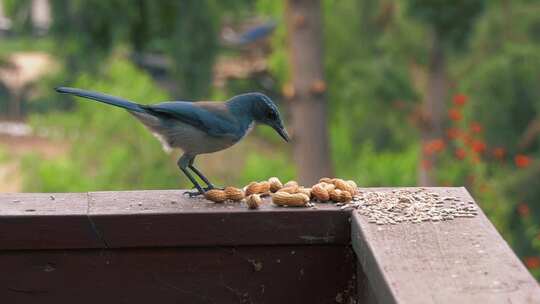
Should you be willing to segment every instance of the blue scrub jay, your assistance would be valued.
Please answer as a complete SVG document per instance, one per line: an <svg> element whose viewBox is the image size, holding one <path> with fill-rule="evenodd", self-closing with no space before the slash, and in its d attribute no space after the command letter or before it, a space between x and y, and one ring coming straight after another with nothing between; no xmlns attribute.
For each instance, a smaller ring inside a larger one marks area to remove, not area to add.
<svg viewBox="0 0 540 304"><path fill-rule="evenodd" d="M57 92L70 94L90 99L126 109L131 114L144 124L162 143L165 149L178 148L182 149L184 153L177 162L179 168L192 182L197 191L193 192L188 192L190 196L200 195L215 187L193 164L195 157L200 154L210 153L226 149L239 141L250 132L256 122L268 125L274 129L285 141L289 141L289 137L276 106L270 98L260 93L249 93L236 96L225 102L194 102L180 101L166 102L150 105L139 104L120 98L96 92L66 87L57 87ZM188 170L189 168L206 183L207 187L203 188Z"/></svg>
<svg viewBox="0 0 540 304"><path fill-rule="evenodd" d="M258 41L264 39L268 37L272 34L275 29L277 24L272 21L249 28L249 29L244 32L239 34L232 32L232 30L224 34L224 40L228 43L232 45L240 46L244 46Z"/></svg>

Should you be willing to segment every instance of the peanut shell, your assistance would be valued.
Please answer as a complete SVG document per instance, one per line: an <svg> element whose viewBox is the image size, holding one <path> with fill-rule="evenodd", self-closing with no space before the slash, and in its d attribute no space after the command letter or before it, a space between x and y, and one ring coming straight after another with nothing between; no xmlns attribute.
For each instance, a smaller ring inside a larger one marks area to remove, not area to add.
<svg viewBox="0 0 540 304"><path fill-rule="evenodd" d="M341 179L335 179L334 184L337 189L348 192L352 195L355 193L356 189L352 187L349 183Z"/></svg>
<svg viewBox="0 0 540 304"><path fill-rule="evenodd" d="M249 209L258 209L262 203L262 200L259 194L253 194L249 196L248 196L246 200L246 203Z"/></svg>
<svg viewBox="0 0 540 304"><path fill-rule="evenodd" d="M325 182L321 183L325 189L329 192L335 189L336 188L334 184L328 183L323 183Z"/></svg>
<svg viewBox="0 0 540 304"><path fill-rule="evenodd" d="M272 202L277 205L280 206L293 206L298 207L305 206L309 201L309 197L306 195L302 193L298 193L292 194L286 192L280 191L277 192L273 194L272 195Z"/></svg>
<svg viewBox="0 0 540 304"><path fill-rule="evenodd" d="M298 188L299 184L296 181L292 180L290 181L289 181L282 186L284 187L297 186Z"/></svg>
<svg viewBox="0 0 540 304"><path fill-rule="evenodd" d="M227 200L227 195L225 191L224 190L216 189L211 189L213 190L206 191L204 195L206 199L207 199L216 203L221 203Z"/></svg>
<svg viewBox="0 0 540 304"><path fill-rule="evenodd" d="M293 186L284 187L277 191L278 192L286 192L292 194L297 193L299 189L300 188L296 185L291 185Z"/></svg>
<svg viewBox="0 0 540 304"><path fill-rule="evenodd" d="M245 198L244 192L243 190L238 188L232 187L226 187L224 191L225 191L227 198L228 199L234 201L240 201Z"/></svg>
<svg viewBox="0 0 540 304"><path fill-rule="evenodd" d="M268 193L270 190L270 184L267 180L262 182L252 182L247 186L245 191L245 195L248 196L252 194L261 194Z"/></svg>
<svg viewBox="0 0 540 304"><path fill-rule="evenodd" d="M320 179L319 178L319 183L327 183L332 184L333 182L332 183L332 178L324 177Z"/></svg>
<svg viewBox="0 0 540 304"><path fill-rule="evenodd" d="M347 183L354 189L354 193L351 193L353 196L357 194L358 194L358 187L356 183L352 180L347 180Z"/></svg>
<svg viewBox="0 0 540 304"><path fill-rule="evenodd" d="M328 191L325 186L321 183L314 185L311 192L314 197L320 201L328 201L330 198Z"/></svg>
<svg viewBox="0 0 540 304"><path fill-rule="evenodd" d="M307 196L311 199L312 195L312 189L310 188L303 187L299 187L298 189L298 193L302 193L306 195Z"/></svg>
<svg viewBox="0 0 540 304"><path fill-rule="evenodd" d="M339 202L341 201L342 193L343 191L339 189L335 189L330 191L329 190L330 199L335 202Z"/></svg>
<svg viewBox="0 0 540 304"><path fill-rule="evenodd" d="M279 179L279 178L276 177L272 177L268 179L268 181L270 184L270 190L272 193L276 192L283 187L283 185Z"/></svg>
<svg viewBox="0 0 540 304"><path fill-rule="evenodd" d="M342 191L340 199L340 202L348 202L352 200L352 196L353 196L350 192L346 191Z"/></svg>

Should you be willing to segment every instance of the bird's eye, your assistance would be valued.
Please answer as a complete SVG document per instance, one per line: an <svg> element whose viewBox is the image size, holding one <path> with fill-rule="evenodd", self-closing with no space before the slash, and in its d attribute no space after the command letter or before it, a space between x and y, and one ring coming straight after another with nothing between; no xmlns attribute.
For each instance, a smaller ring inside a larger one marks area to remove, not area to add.
<svg viewBox="0 0 540 304"><path fill-rule="evenodd" d="M275 120L277 117L276 113L273 111L269 111L267 114L267 118L271 120Z"/></svg>

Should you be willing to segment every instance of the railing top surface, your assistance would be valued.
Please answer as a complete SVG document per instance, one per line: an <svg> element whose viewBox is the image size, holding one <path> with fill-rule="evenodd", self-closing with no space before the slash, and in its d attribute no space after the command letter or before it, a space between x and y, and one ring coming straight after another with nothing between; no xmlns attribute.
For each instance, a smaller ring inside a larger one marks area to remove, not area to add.
<svg viewBox="0 0 540 304"><path fill-rule="evenodd" d="M351 228L352 232L351 241L364 271L380 303L540 303L540 289L537 283L482 211L479 208L477 217L469 218L458 218L454 220L442 222L428 222L380 226L368 223L366 218L356 213L352 213ZM441 195L458 198L466 202L474 200L464 188L437 188Z"/></svg>
<svg viewBox="0 0 540 304"><path fill-rule="evenodd" d="M273 206L267 197L260 210L248 210L245 205L238 203L215 204L202 198L188 198L179 190L154 190L150 191L121 191L78 193L46 193L0 194L0 250L83 249L107 249L145 247L195 247L230 246L303 245L317 244L348 246L351 241L359 262L379 303L540 303L540 290L537 283L495 229L481 210L475 218L461 218L444 222L403 223L396 225L375 225L354 211L345 211L332 204L315 204L314 208L285 208ZM459 197L466 201L473 200L464 188L428 188L429 191Z"/></svg>
<svg viewBox="0 0 540 304"><path fill-rule="evenodd" d="M183 195L184 190L142 190L140 191L119 191L76 193L26 193L0 194L0 244L0 249L52 249L196 246L254 245L299 244L347 244L350 239L348 218L349 214L330 204L318 204L313 208L283 208L272 205L267 197L259 210L248 210L244 203L229 202L217 204L200 197L192 198Z"/></svg>

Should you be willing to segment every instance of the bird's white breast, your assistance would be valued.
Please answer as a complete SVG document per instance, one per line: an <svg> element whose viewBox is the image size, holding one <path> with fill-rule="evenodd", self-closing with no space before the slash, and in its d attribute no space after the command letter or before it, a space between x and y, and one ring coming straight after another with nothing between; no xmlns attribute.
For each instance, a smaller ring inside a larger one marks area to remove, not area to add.
<svg viewBox="0 0 540 304"><path fill-rule="evenodd" d="M247 136L254 128L255 127L255 123L254 121L250 123L243 136L241 137L243 138Z"/></svg>
<svg viewBox="0 0 540 304"><path fill-rule="evenodd" d="M227 135L219 137L211 136L205 132L188 124L178 121L175 122L174 126L163 127L158 119L148 114L132 113L147 126L162 144L165 151L168 152L173 148L179 148L188 153L197 154L211 153L225 149L235 144L253 130L255 123L251 122L242 137L231 135Z"/></svg>

